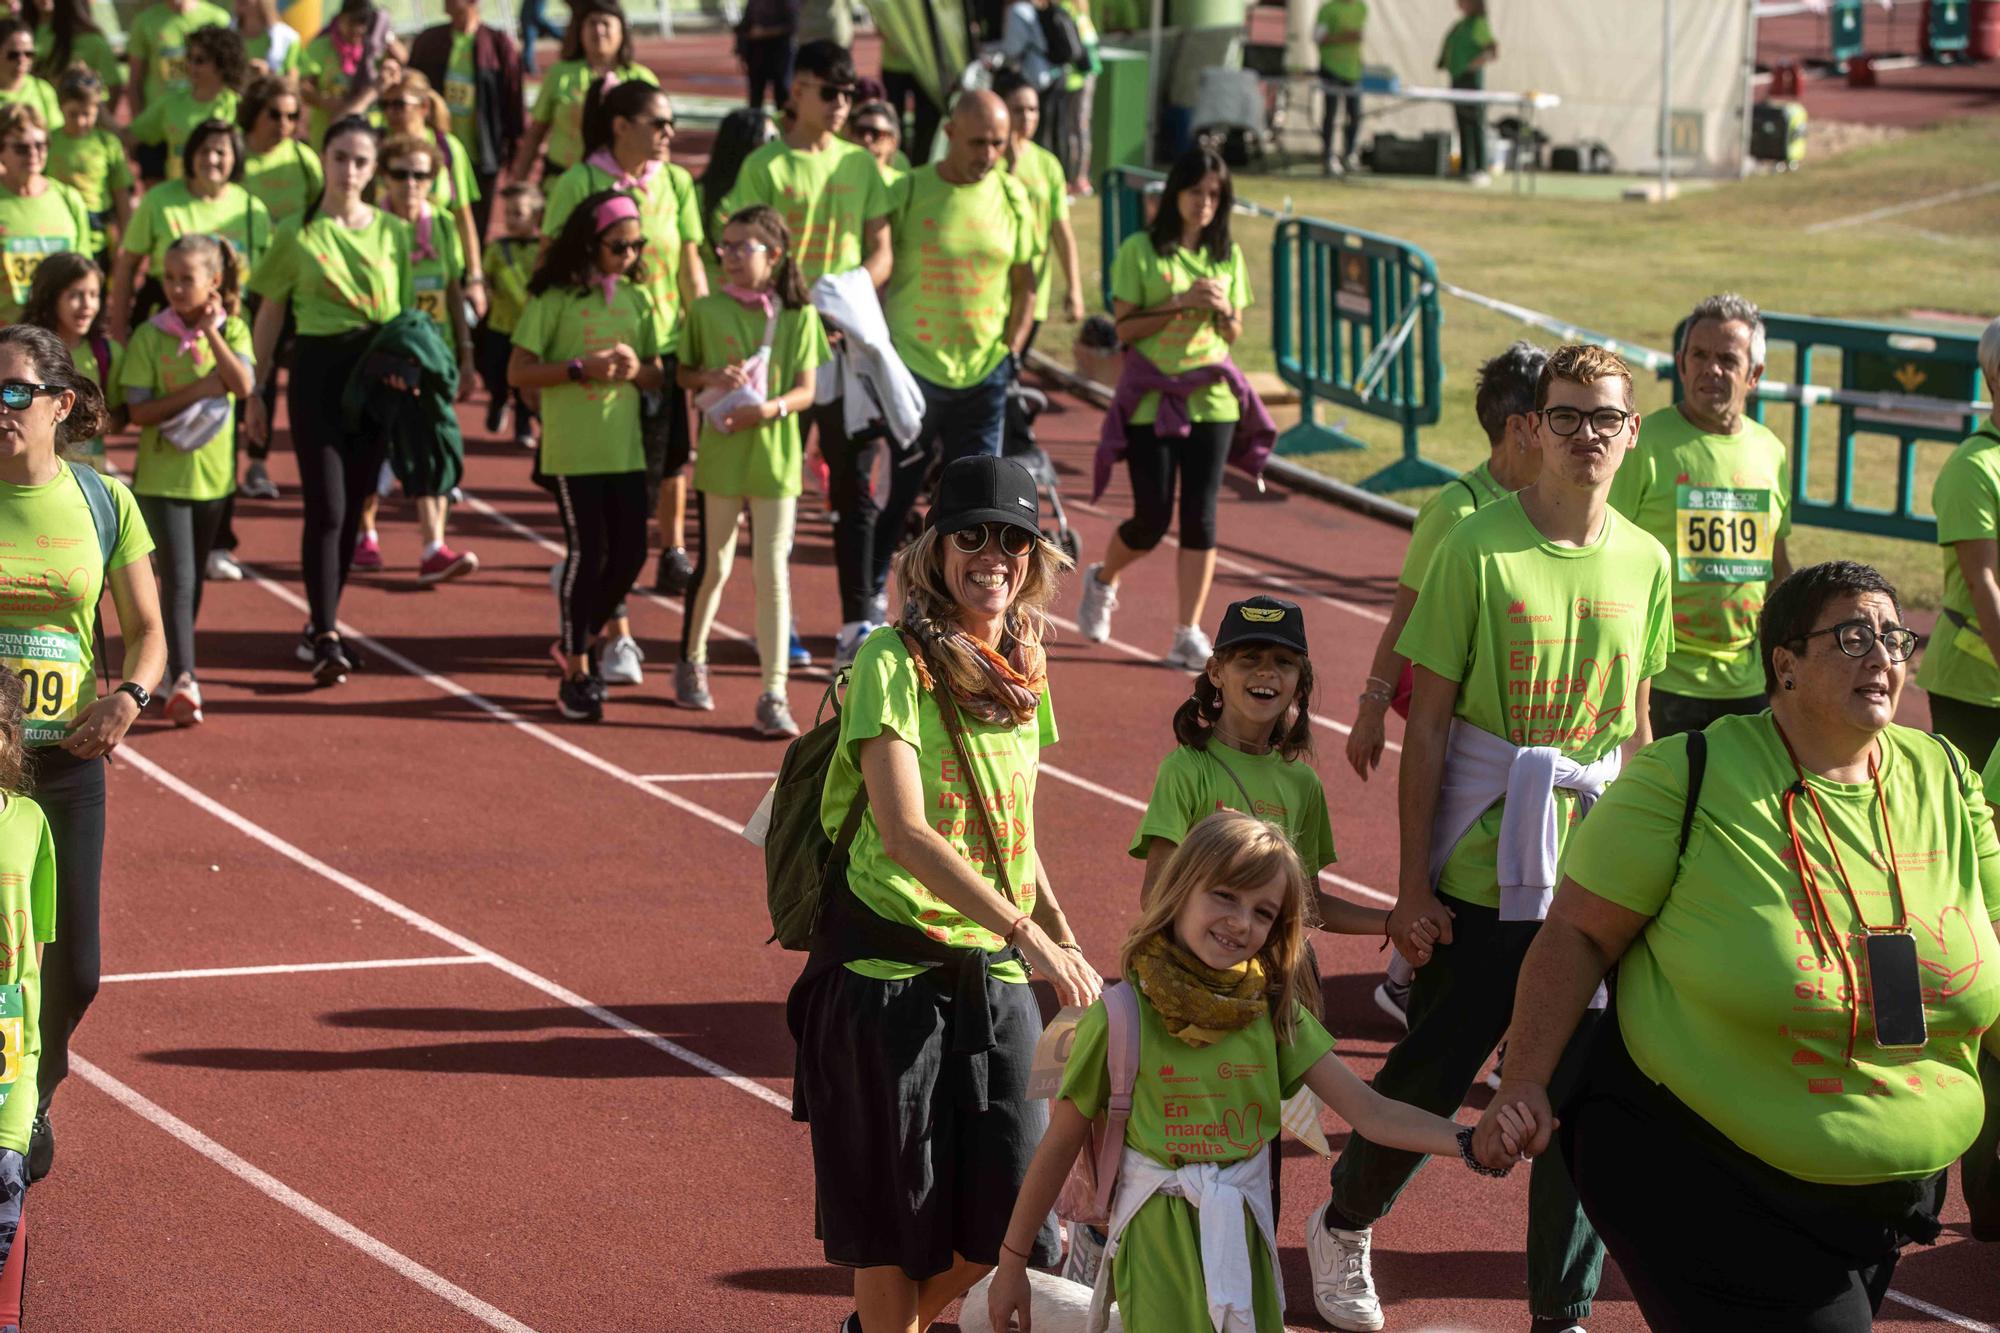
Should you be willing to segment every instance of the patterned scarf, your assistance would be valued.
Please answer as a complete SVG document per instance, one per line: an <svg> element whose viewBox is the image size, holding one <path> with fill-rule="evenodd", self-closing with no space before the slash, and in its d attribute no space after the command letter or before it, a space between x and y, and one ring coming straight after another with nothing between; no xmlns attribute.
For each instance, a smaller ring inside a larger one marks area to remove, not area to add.
<svg viewBox="0 0 2000 1333"><path fill-rule="evenodd" d="M930 661L943 661L952 694L963 710L988 725L1021 726L1035 719L1046 684L1046 653L1039 642L1012 636L1009 654L1002 656L982 640L954 626L941 629L936 622L923 622L914 601L905 605L901 627L917 642L913 655L922 685L931 689Z"/></svg>
<svg viewBox="0 0 2000 1333"><path fill-rule="evenodd" d="M1132 959L1138 988L1162 1019L1171 1035L1194 1048L1209 1045L1267 1015L1266 976L1261 962L1254 957L1233 968L1220 970L1208 966L1164 932L1148 937Z"/></svg>

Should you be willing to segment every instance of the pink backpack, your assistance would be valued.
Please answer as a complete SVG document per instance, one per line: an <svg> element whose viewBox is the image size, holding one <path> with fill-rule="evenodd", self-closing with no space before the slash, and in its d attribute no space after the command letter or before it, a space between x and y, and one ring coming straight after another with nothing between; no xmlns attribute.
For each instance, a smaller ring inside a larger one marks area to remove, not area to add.
<svg viewBox="0 0 2000 1333"><path fill-rule="evenodd" d="M1092 1125L1088 1141L1074 1163L1055 1206L1057 1215L1069 1222L1104 1228L1109 1226L1112 1201L1118 1179L1138 1069L1140 1020L1137 991L1123 980L1104 989L1102 997L1107 1017L1107 1066L1111 1086L1105 1114Z"/></svg>

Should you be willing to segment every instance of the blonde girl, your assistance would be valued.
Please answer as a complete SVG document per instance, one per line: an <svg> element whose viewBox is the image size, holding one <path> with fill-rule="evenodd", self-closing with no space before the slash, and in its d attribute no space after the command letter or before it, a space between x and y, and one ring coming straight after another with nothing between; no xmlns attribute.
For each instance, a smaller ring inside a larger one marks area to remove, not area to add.
<svg viewBox="0 0 2000 1333"><path fill-rule="evenodd" d="M142 428L132 489L155 541L168 634L168 694L164 712L179 727L203 721L203 704L196 676L194 633L209 556L234 485L235 401L249 397L254 385L251 332L240 314L237 268L225 243L204 233L183 236L167 248L162 282L168 306L134 330L121 377L132 421Z"/></svg>
<svg viewBox="0 0 2000 1333"><path fill-rule="evenodd" d="M48 257L37 270L22 321L54 332L68 348L77 370L98 386L106 401L105 429L91 439L70 444L63 452L66 458L104 472L110 472L103 436L122 429L126 419L122 387L119 383L125 348L103 331L103 271L93 259L72 251Z"/></svg>
<svg viewBox="0 0 2000 1333"><path fill-rule="evenodd" d="M816 368L831 359L825 333L791 258L789 232L777 211L758 204L732 215L716 248L725 278L720 292L701 297L691 308L680 351L678 383L697 397L702 416L694 481L700 500L701 537L676 681L676 703L689 708L714 708L707 684L707 641L734 561L738 515L750 506L762 690L755 705L754 730L766 738L798 735L785 695L789 666L790 593L788 567L802 473L799 415L814 403Z"/></svg>
<svg viewBox="0 0 2000 1333"><path fill-rule="evenodd" d="M1239 811L1218 811L1197 824L1176 851L1121 950L1120 973L1137 992L1139 1060L1106 1253L1096 1282L1100 1302L1115 1299L1126 1328L1155 1333L1210 1333L1219 1328L1281 1333L1284 1306L1270 1202L1268 1143L1277 1138L1281 1103L1303 1086L1369 1139L1416 1152L1459 1156L1481 1174L1502 1174L1519 1158L1530 1124L1514 1107L1502 1108L1504 1158L1482 1162L1473 1156L1470 1128L1377 1094L1333 1053L1333 1039L1317 1019L1318 991L1308 959L1309 884L1297 856L1280 829ZM1102 999L1089 1008L1079 1025L1046 1133L1019 1192L988 1298L993 1328L1028 1312L1027 1254L1092 1126L1109 1102L1108 1020ZM1241 1224L1205 1241L1199 1199L1245 1211Z"/></svg>

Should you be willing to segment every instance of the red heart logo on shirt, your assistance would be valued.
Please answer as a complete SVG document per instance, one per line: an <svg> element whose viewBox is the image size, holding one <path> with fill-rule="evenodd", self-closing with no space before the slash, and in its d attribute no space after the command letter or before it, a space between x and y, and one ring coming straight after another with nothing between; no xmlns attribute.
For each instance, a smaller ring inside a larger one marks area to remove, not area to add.
<svg viewBox="0 0 2000 1333"><path fill-rule="evenodd" d="M1242 1111L1231 1109L1223 1113L1221 1124L1225 1138L1234 1147L1247 1153L1260 1148L1265 1140L1260 1129L1264 1111L1262 1103L1254 1103Z"/></svg>

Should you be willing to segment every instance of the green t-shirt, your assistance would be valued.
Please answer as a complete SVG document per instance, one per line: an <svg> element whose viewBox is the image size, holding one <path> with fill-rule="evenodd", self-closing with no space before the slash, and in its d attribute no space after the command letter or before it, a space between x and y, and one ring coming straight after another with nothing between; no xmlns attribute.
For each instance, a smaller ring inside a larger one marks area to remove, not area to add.
<svg viewBox="0 0 2000 1333"><path fill-rule="evenodd" d="M296 71L299 82L324 101L344 100L353 90L353 80L344 71L330 33L323 32L305 44L299 54ZM308 138L314 148L323 149L326 132L333 118L330 112L318 106L307 105ZM373 123L380 125L380 108L371 108L368 114Z"/></svg>
<svg viewBox="0 0 2000 1333"><path fill-rule="evenodd" d="M96 354L88 341L70 349L73 363L79 372L98 386L105 399L107 411L115 411L126 403L121 381L124 345L106 335L102 339L107 356L102 376ZM100 434L91 440L69 446L65 455L73 461L85 463L100 474L108 471L104 437Z"/></svg>
<svg viewBox="0 0 2000 1333"><path fill-rule="evenodd" d="M683 315L679 277L686 244L703 242L699 195L687 170L668 162L656 173L648 187L631 192L640 209L642 233L648 242L643 258L646 268L646 287L661 315L664 348L672 352L678 345ZM553 239L579 203L592 194L616 187L616 179L596 166L582 162L563 173L549 193L543 224L544 235Z"/></svg>
<svg viewBox="0 0 2000 1333"><path fill-rule="evenodd" d="M1298 1091L1312 1067L1335 1048L1333 1038L1312 1014L1299 1010L1292 1041L1280 1045L1268 1015L1208 1046L1192 1047L1171 1035L1142 992L1139 997L1139 1061L1124 1144L1167 1166L1234 1163L1256 1154L1278 1137L1283 1102ZM1184 1333L1210 1329L1202 1272L1200 1211L1184 1199L1157 1193L1131 1219L1119 1252L1109 1260L1114 1293L1126 1329ZM1108 1018L1099 1000L1080 1019L1057 1095L1093 1119L1107 1109L1110 1095ZM1249 1254L1257 1329L1283 1329L1282 1301L1262 1237L1246 1207L1243 1222Z"/></svg>
<svg viewBox="0 0 2000 1333"><path fill-rule="evenodd" d="M641 392L634 382L593 381L580 384L567 383L541 390L543 419L542 470L548 476L599 475L641 472L645 466L641 441ZM664 353L660 314L649 296L631 282L621 279L608 306L598 289L553 288L531 298L521 314L511 341L542 362L565 362L624 343L645 360Z"/></svg>
<svg viewBox="0 0 2000 1333"><path fill-rule="evenodd" d="M1600 534L1588 547L1572 548L1546 541L1526 514L1517 493L1483 508L1446 533L1430 562L1418 600L1396 646L1398 655L1459 684L1454 717L1519 747L1554 746L1582 764L1595 761L1635 733L1638 719L1633 703L1637 686L1663 669L1671 642L1670 575L1666 554L1656 540L1609 508ZM1498 801L1458 840L1436 889L1467 902L1497 908L1497 851L1503 801ZM1559 846L1577 820L1574 793L1557 790Z"/></svg>
<svg viewBox="0 0 2000 1333"><path fill-rule="evenodd" d="M106 128L95 128L80 136L71 136L58 123L49 134L48 175L76 189L90 214L112 215L116 199L132 189L134 178L118 136ZM89 253L96 254L105 248L107 239L102 227L92 226Z"/></svg>
<svg viewBox="0 0 2000 1333"><path fill-rule="evenodd" d="M144 71L141 91L147 106L163 98L168 92L187 87L185 42L188 35L204 27L230 27L234 18L228 11L205 0L193 0L184 14L165 3L150 4L133 19L127 35L127 53Z"/></svg>
<svg viewBox="0 0 2000 1333"><path fill-rule="evenodd" d="M448 106L452 133L462 148L469 151L476 147L476 134L474 122L477 94L474 49L477 31L465 33L453 32L445 74L445 85L440 91Z"/></svg>
<svg viewBox="0 0 2000 1333"><path fill-rule="evenodd" d="M1114 298L1141 310L1160 307L1204 278L1224 279L1232 306L1240 311L1252 304L1252 294L1242 248L1232 242L1228 261L1217 263L1205 253L1178 246L1163 259L1149 236L1143 233L1126 238L1115 255L1112 282ZM1160 331L1132 345L1165 374L1173 375L1229 359L1231 350L1212 311L1183 308ZM1234 422L1240 419L1240 407L1228 384L1218 382L1187 396L1188 416L1192 422ZM1151 425L1157 418L1158 394L1144 395L1129 420L1132 425Z"/></svg>
<svg viewBox="0 0 2000 1333"><path fill-rule="evenodd" d="M830 838L835 836L863 782L859 766L860 743L888 731L917 750L925 817L971 867L1004 894L997 868L989 864L983 827L948 730L930 692L921 685L905 642L894 627L882 627L864 640L852 668L842 711L840 744L829 768L822 797L821 818ZM1007 880L1020 911L1032 913L1036 898L1035 794L1040 751L1058 740L1051 702L1045 689L1034 721L1020 726L993 725L963 714L962 726L980 794L986 802L1007 863ZM943 903L884 852L872 811L864 813L848 854L848 886L867 908L893 922L908 925L949 946L995 951L1005 946L1000 938ZM925 970L921 967L871 960L847 965L861 974L882 979L908 978ZM1025 983L1024 969L1010 961L993 967L993 977Z"/></svg>
<svg viewBox="0 0 2000 1333"><path fill-rule="evenodd" d="M1454 79L1466 74L1472 61L1488 48L1496 44L1490 23L1485 16L1462 18L1449 29L1443 43L1439 65ZM1483 69L1471 72L1483 82Z"/></svg>
<svg viewBox="0 0 2000 1333"><path fill-rule="evenodd" d="M1004 338L1011 302L1010 271L1015 264L1031 264L1037 251L1032 206L1026 188L1002 170L991 171L976 183L960 186L944 181L935 165L914 169L891 188L889 215L895 261L884 304L894 348L912 374L933 385L965 389L990 377L1010 352Z"/></svg>
<svg viewBox="0 0 2000 1333"><path fill-rule="evenodd" d="M267 152L245 156L243 186L264 205L274 225L301 214L323 192L324 172L318 156L310 146L296 139L284 139Z"/></svg>
<svg viewBox="0 0 2000 1333"><path fill-rule="evenodd" d="M431 317L441 330L447 345L451 345L454 338L448 301L449 284L462 280L465 269L463 245L454 214L449 208L433 207L430 236L431 253L423 258L416 257L418 225L411 223L413 305Z"/></svg>
<svg viewBox="0 0 2000 1333"><path fill-rule="evenodd" d="M254 37L246 37L244 41L247 58L253 61L262 61L272 74L278 76L293 76L298 70L304 44L295 38L287 46L283 59L274 65L269 57L274 34L268 31Z"/></svg>
<svg viewBox="0 0 2000 1333"><path fill-rule="evenodd" d="M215 235L228 241L238 257L240 276L251 272L276 243L275 230L265 205L239 184L226 184L215 198L204 199L194 195L185 181L167 181L144 193L120 244L124 252L149 257L153 276L163 277L166 251L177 238L194 232Z"/></svg>
<svg viewBox="0 0 2000 1333"><path fill-rule="evenodd" d="M38 1099L37 1077L41 1050L39 1027L41 976L35 945L55 940L56 861L50 828L40 806L25 796L6 794L0 813L0 918L7 926L6 964L0 971L0 1147L26 1154Z"/></svg>
<svg viewBox="0 0 2000 1333"><path fill-rule="evenodd" d="M211 441L186 453L164 438L157 427L144 427L140 436L132 486L136 495L192 501L217 500L231 493L235 485L234 454L235 425L232 413ZM146 390L151 398L165 398L215 370L216 358L205 337L190 352L182 353L177 339L148 320L136 327L122 364L121 383L130 399L132 390ZM230 317L223 326L223 342L247 364L253 356L250 329L241 317Z"/></svg>
<svg viewBox="0 0 2000 1333"><path fill-rule="evenodd" d="M210 101L199 101L190 89L175 90L148 105L130 124L130 135L136 143L166 144L167 149L166 176L167 180L179 180L184 175L183 148L194 129L205 121L216 119L234 124L240 99L236 92L224 88Z"/></svg>
<svg viewBox="0 0 2000 1333"><path fill-rule="evenodd" d="M723 434L702 414L694 476L694 487L706 494L767 498L797 497L802 491L802 444L798 413L734 434ZM730 295L717 292L696 302L683 329L681 363L704 371L742 362L759 350L767 320L761 312L748 309ZM788 391L801 371L827 364L831 353L819 315L811 305L780 313L771 350L767 384L770 398Z"/></svg>
<svg viewBox="0 0 2000 1333"><path fill-rule="evenodd" d="M1609 502L1660 542L1669 552L1674 573L1674 649L1656 687L1680 695L1708 699L1739 699L1763 695L1763 673L1757 643L1758 619L1772 578L1775 543L1789 536L1791 508L1786 446L1762 424L1746 419L1734 437L1704 433L1677 410L1668 409L1645 416L1635 450L1619 465Z"/></svg>
<svg viewBox="0 0 2000 1333"><path fill-rule="evenodd" d="M1229 809L1250 813L1283 829L1310 877L1337 860L1323 786L1309 762L1285 760L1276 750L1253 756L1213 741L1204 749L1178 745L1160 763L1148 804L1129 848L1130 856L1144 860L1155 837L1179 845L1197 822L1218 810ZM1254 808L1245 808L1245 790Z"/></svg>
<svg viewBox="0 0 2000 1333"><path fill-rule="evenodd" d="M1981 784L1970 772L1961 783L1939 739L1895 724L1880 732L1881 781L1908 919L1917 947L1930 1038L1922 1049L1884 1050L1874 1044L1872 1016L1861 1013L1852 1066L1844 1063L1851 1025L1842 965L1830 951L1844 946L1865 983L1868 961L1855 913L1809 801L1795 802L1796 827L1819 879L1821 898L1839 936L1822 963L1787 829L1782 799L1796 772L1769 712L1725 718L1707 728L1708 759L1686 858L1676 872L1675 856L1687 791L1686 739L1673 737L1643 751L1601 798L1572 842L1564 873L1600 898L1652 918L1620 961L1616 1009L1634 1062L1747 1152L1801 1180L1848 1185L1924 1176L1941 1170L1969 1147L1985 1115L1976 1067L1981 1034L2000 1019L2000 973L1980 962L2000 957L2000 854ZM1895 921L1874 783L1843 784L1808 775L1868 923L1879 927Z"/></svg>
<svg viewBox="0 0 2000 1333"><path fill-rule="evenodd" d="M106 573L92 516L69 463L60 460L57 477L36 487L0 482L0 667L33 678L24 703L24 738L31 747L61 741L80 712L98 698L92 628ZM105 478L117 515L119 536L108 567L114 571L150 554L154 544L129 490L115 478Z"/></svg>
<svg viewBox="0 0 2000 1333"><path fill-rule="evenodd" d="M121 89L127 82L126 68L115 52L110 41L102 32L82 31L74 34L67 64L83 63L100 77L109 100L115 101L116 90ZM38 25L35 36L35 49L38 65L45 65L54 54L55 36L52 24L46 21ZM60 79L62 70L45 71Z"/></svg>
<svg viewBox="0 0 2000 1333"><path fill-rule="evenodd" d="M11 90L0 90L0 106L23 104L30 106L40 115L44 128L51 131L61 126L64 120L54 88L49 82L31 74L24 78L19 86Z"/></svg>
<svg viewBox="0 0 2000 1333"><path fill-rule="evenodd" d="M1438 544L1463 518L1509 494L1492 475L1489 461L1483 463L1437 489L1420 508L1406 549L1399 584L1414 591L1421 590L1425 573Z"/></svg>
<svg viewBox="0 0 2000 1333"><path fill-rule="evenodd" d="M1315 28L1325 31L1329 36L1361 33L1366 22L1369 7L1360 0L1329 0L1319 8L1315 21ZM1321 69L1327 74L1349 83L1359 83L1363 68L1361 44L1358 40L1342 43L1328 42L1319 46Z"/></svg>
<svg viewBox="0 0 2000 1333"><path fill-rule="evenodd" d="M564 60L550 68L543 80L531 112L532 120L549 127L544 150L554 169L565 170L577 164L583 156L582 126L581 121L584 103L591 85L602 76L594 74L585 60ZM637 81L657 86L658 80L651 70L640 64L630 64L616 70L618 82Z"/></svg>
<svg viewBox="0 0 2000 1333"><path fill-rule="evenodd" d="M469 153L455 135L447 134L443 140L443 152L449 159L434 177L430 198L432 202L455 210L478 200L480 193L473 172Z"/></svg>
<svg viewBox="0 0 2000 1333"><path fill-rule="evenodd" d="M860 266L864 259L864 229L868 223L888 215L891 201L873 157L859 146L836 139L821 151L794 150L777 137L750 153L720 208L723 220L751 204L766 204L781 213L792 239L794 261L807 287L828 273L844 273Z"/></svg>
<svg viewBox="0 0 2000 1333"><path fill-rule="evenodd" d="M503 237L486 245L481 269L488 281L490 304L486 324L492 331L511 336L529 297L527 286L532 276L540 244L533 238Z"/></svg>
<svg viewBox="0 0 2000 1333"><path fill-rule="evenodd" d="M44 177L46 188L37 196L25 197L0 184L0 259L4 259L4 283L0 283L0 324L17 321L30 293L33 278L43 259L53 253L87 250L92 231L83 199L73 188L51 177Z"/></svg>
<svg viewBox="0 0 2000 1333"><path fill-rule="evenodd" d="M309 336L336 334L386 322L414 303L411 256L411 231L407 224L378 207L363 228L351 229L326 216L316 216L302 229L300 216L278 225L270 248L253 272L248 290L266 300L290 300L298 333Z"/></svg>
<svg viewBox="0 0 2000 1333"><path fill-rule="evenodd" d="M1011 174L1028 192L1033 221L1031 230L1036 249L1032 262L1037 272L1034 319L1045 322L1049 315L1055 270L1057 266L1053 230L1057 223L1069 221L1070 214L1067 180L1060 161L1053 153L1031 141L1021 146Z"/></svg>
<svg viewBox="0 0 2000 1333"><path fill-rule="evenodd" d="M2000 539L2000 425L1991 416L1981 430L1958 445L1939 471L1931 493L1943 563L1943 611L1919 668L1917 683L1934 694L1987 707L2000 706L2000 671L1980 634L1977 612L1953 549L1956 542ZM1961 627L1952 617L1965 621Z"/></svg>

